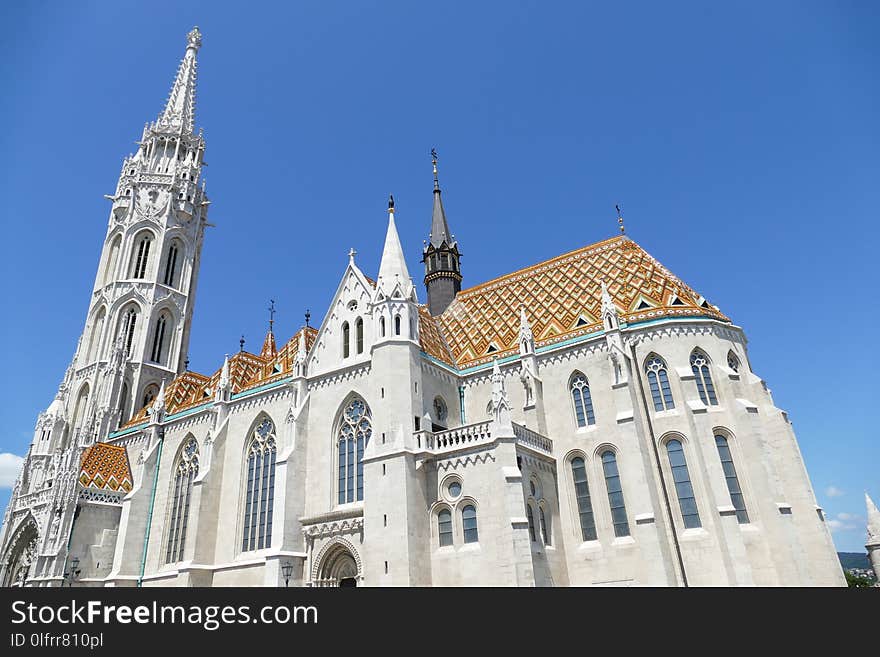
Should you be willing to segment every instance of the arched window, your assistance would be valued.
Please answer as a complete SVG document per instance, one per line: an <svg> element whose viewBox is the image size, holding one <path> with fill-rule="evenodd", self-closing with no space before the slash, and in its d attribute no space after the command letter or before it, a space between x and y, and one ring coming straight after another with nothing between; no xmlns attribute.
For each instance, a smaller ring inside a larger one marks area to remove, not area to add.
<svg viewBox="0 0 880 657"><path fill-rule="evenodd" d="M667 452L682 516L685 528L701 528L701 523L693 489L690 479L685 456L681 441L673 439L668 441L666 445Z"/></svg>
<svg viewBox="0 0 880 657"><path fill-rule="evenodd" d="M75 407L73 419L71 426L74 430L75 437L79 439L79 431L85 422L87 409L89 398L89 387L86 383L80 391Z"/></svg>
<svg viewBox="0 0 880 657"><path fill-rule="evenodd" d="M348 322L344 322L342 326L342 348L343 358L348 358L350 353L350 327Z"/></svg>
<svg viewBox="0 0 880 657"><path fill-rule="evenodd" d="M363 452L372 434L370 409L361 398L355 398L347 404L343 413L337 438L338 452L338 503L343 504L363 500Z"/></svg>
<svg viewBox="0 0 880 657"><path fill-rule="evenodd" d="M535 524L533 510L531 504L527 504L526 506L528 525L530 540L533 542L537 541L535 529Z"/></svg>
<svg viewBox="0 0 880 657"><path fill-rule="evenodd" d="M546 518L544 508L540 506L539 511L539 518L541 534L545 545L551 545L551 538L550 527L549 523Z"/></svg>
<svg viewBox="0 0 880 657"><path fill-rule="evenodd" d="M601 456L611 512L615 535L617 537L629 536L630 534L625 505L615 454L612 450L607 450Z"/></svg>
<svg viewBox="0 0 880 657"><path fill-rule="evenodd" d="M103 282L105 285L110 282L115 278L121 244L121 235L117 235L112 242L105 267L103 278Z"/></svg>
<svg viewBox="0 0 880 657"><path fill-rule="evenodd" d="M394 322L395 331L395 335L400 335L401 333L401 319L399 315L395 315Z"/></svg>
<svg viewBox="0 0 880 657"><path fill-rule="evenodd" d="M385 332L385 320L384 316L380 317L379 321L380 333L380 337L384 338L386 333Z"/></svg>
<svg viewBox="0 0 880 657"><path fill-rule="evenodd" d="M158 386L154 383L148 385L145 389L143 399L142 408L150 405L155 398L158 393Z"/></svg>
<svg viewBox="0 0 880 657"><path fill-rule="evenodd" d="M665 361L654 353L646 361L645 368L656 412L663 411L675 408L668 379L667 368Z"/></svg>
<svg viewBox="0 0 880 657"><path fill-rule="evenodd" d="M732 504L736 511L737 520L741 524L748 524L750 521L746 509L743 495L739 483L732 457L726 437L716 433L715 438L716 444L723 469Z"/></svg>
<svg viewBox="0 0 880 657"><path fill-rule="evenodd" d="M122 333L124 346L126 355L131 355L137 322L138 316L138 310L136 306L131 306L123 312L120 323L120 329Z"/></svg>
<svg viewBox="0 0 880 657"><path fill-rule="evenodd" d="M583 540L588 541L597 539L595 524L588 485L584 459L580 457L575 457L571 462L573 478Z"/></svg>
<svg viewBox="0 0 880 657"><path fill-rule="evenodd" d="M364 333L363 318L358 317L355 324L356 340L356 350L357 354L361 354L363 352L364 344Z"/></svg>
<svg viewBox="0 0 880 657"><path fill-rule="evenodd" d="M193 482L199 471L199 448L196 439L190 435L185 441L184 446L179 455L174 470L174 479L170 502L171 506L171 513L168 528L167 542L165 559L166 563L176 562L182 560L184 549Z"/></svg>
<svg viewBox="0 0 880 657"><path fill-rule="evenodd" d="M717 405L718 403L709 367L709 361L707 356L699 350L695 350L691 355L690 360L692 371L695 377L698 391L701 401L707 405Z"/></svg>
<svg viewBox="0 0 880 657"><path fill-rule="evenodd" d="M89 363L97 360L101 341L100 340L104 325L106 316L106 310L103 306L97 314L92 324L91 334L89 340L89 345L87 353L87 359Z"/></svg>
<svg viewBox="0 0 880 657"><path fill-rule="evenodd" d="M135 255L132 272L132 278L141 279L145 277L147 271L147 267L152 240L152 235L148 233L141 236L137 241L135 247Z"/></svg>
<svg viewBox="0 0 880 657"><path fill-rule="evenodd" d="M573 376L570 383L570 390L573 401L576 420L578 427L582 427L595 424L595 420L593 406L588 382L585 376L581 372L576 372Z"/></svg>
<svg viewBox="0 0 880 657"><path fill-rule="evenodd" d="M127 406L128 408L129 387L127 382L124 382L122 388L120 395L118 408L119 412L118 426L122 426L128 419Z"/></svg>
<svg viewBox="0 0 880 657"><path fill-rule="evenodd" d="M175 240L170 246L166 257L165 266L163 277L163 284L173 287L175 286L178 260L180 251L180 243Z"/></svg>
<svg viewBox="0 0 880 657"><path fill-rule="evenodd" d="M732 350L728 352L727 359L728 368L738 373L740 365L737 357Z"/></svg>
<svg viewBox="0 0 880 657"><path fill-rule="evenodd" d="M440 547L448 546L453 544L452 514L449 509L444 509L439 512L438 517L439 543Z"/></svg>
<svg viewBox="0 0 880 657"><path fill-rule="evenodd" d="M246 494L244 512L242 552L270 546L273 516L276 455L275 427L267 417L254 429L247 452Z"/></svg>
<svg viewBox="0 0 880 657"><path fill-rule="evenodd" d="M465 543L478 542L477 514L474 505L468 505L463 508L462 515L463 530Z"/></svg>
<svg viewBox="0 0 880 657"><path fill-rule="evenodd" d="M166 345L166 332L168 329L169 317L167 313L162 312L157 319L154 333L151 354L151 361L159 363L163 363L165 359Z"/></svg>

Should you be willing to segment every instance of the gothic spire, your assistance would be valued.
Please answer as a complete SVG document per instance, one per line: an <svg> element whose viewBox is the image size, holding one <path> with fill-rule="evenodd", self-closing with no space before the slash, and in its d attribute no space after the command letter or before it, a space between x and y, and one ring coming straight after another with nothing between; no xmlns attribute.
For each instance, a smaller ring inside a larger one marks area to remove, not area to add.
<svg viewBox="0 0 880 657"><path fill-rule="evenodd" d="M436 248L440 246L444 241L450 245L454 244L451 236L442 203L438 177L437 162L437 152L433 149L431 150L434 180L432 220L430 238L430 243Z"/></svg>
<svg viewBox="0 0 880 657"><path fill-rule="evenodd" d="M394 220L394 208L393 197L390 196L388 212L389 217L386 238L381 259L378 277L378 287L386 287L389 291L392 290L397 280L404 287L410 284L410 276L406 264L403 251Z"/></svg>
<svg viewBox="0 0 880 657"><path fill-rule="evenodd" d="M197 26L187 34L187 46L165 107L156 124L156 129L160 131L191 135L194 129L197 64L196 55L201 45L201 33Z"/></svg>
<svg viewBox="0 0 880 657"><path fill-rule="evenodd" d="M865 497L867 513L867 532L869 541L867 542L871 543L875 541L880 542L880 512L866 491L865 493Z"/></svg>

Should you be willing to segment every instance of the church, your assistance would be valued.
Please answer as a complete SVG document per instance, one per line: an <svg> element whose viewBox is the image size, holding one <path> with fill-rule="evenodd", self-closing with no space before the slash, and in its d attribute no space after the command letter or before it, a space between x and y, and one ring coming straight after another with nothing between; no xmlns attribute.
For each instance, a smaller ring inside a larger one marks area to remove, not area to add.
<svg viewBox="0 0 880 657"><path fill-rule="evenodd" d="M202 374L188 369L188 345L209 203L202 177L206 140L195 124L197 61L202 36L192 29L166 105L157 120L145 126L136 152L123 160L82 336L53 402L41 413L0 529L0 583L5 586L781 586L842 586L845 582L828 527L816 500L789 418L775 403L749 357L744 329L621 232L594 245L570 244L555 258L470 287L443 204L435 154L431 213L425 198L424 288L413 282L395 224L394 198L388 200L386 235L378 272L363 272L351 253L320 323L276 340L271 320L260 353L218 354L216 371Z"/></svg>

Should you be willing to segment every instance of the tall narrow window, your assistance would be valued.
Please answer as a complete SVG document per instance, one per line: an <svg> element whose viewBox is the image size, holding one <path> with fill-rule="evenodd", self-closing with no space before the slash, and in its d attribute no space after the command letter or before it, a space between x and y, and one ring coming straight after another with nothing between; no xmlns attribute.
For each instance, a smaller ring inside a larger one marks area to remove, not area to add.
<svg viewBox="0 0 880 657"><path fill-rule="evenodd" d="M363 319L359 317L356 321L355 327L356 337L356 350L357 354L361 354L363 352L364 344L364 330Z"/></svg>
<svg viewBox="0 0 880 657"><path fill-rule="evenodd" d="M338 503L343 504L363 500L364 496L363 475L363 454L372 434L370 410L362 399L354 398L344 409L337 438L338 452Z"/></svg>
<svg viewBox="0 0 880 657"><path fill-rule="evenodd" d="M571 379L570 388L573 401L576 420L578 427L582 427L595 424L595 420L589 385L585 376L578 371Z"/></svg>
<svg viewBox="0 0 880 657"><path fill-rule="evenodd" d="M474 505L466 505L462 512L462 518L464 538L464 542L467 543L478 542L477 514Z"/></svg>
<svg viewBox="0 0 880 657"><path fill-rule="evenodd" d="M179 248L178 243L175 242L169 247L163 279L163 284L170 286L174 286L176 272L176 268L179 252Z"/></svg>
<svg viewBox="0 0 880 657"><path fill-rule="evenodd" d="M90 363L97 359L99 351L101 334L104 326L106 315L106 310L103 306L96 316L92 324L91 334L89 340L89 345L87 353L87 358Z"/></svg>
<svg viewBox="0 0 880 657"><path fill-rule="evenodd" d="M692 485L690 479L682 443L678 440L671 440L666 443L667 452L682 516L685 528L701 528L701 523Z"/></svg>
<svg viewBox="0 0 880 657"><path fill-rule="evenodd" d="M180 561L183 557L193 482L199 471L199 450L197 440L190 435L183 446L174 470L174 479L171 500L171 513L168 528L165 562L170 563Z"/></svg>
<svg viewBox="0 0 880 657"><path fill-rule="evenodd" d="M153 343L151 353L151 361L159 363L164 362L164 351L166 332L168 317L166 313L161 313L157 319L153 339Z"/></svg>
<svg viewBox="0 0 880 657"><path fill-rule="evenodd" d="M439 543L440 547L448 546L453 544L452 515L450 509L444 509L439 512L438 517Z"/></svg>
<svg viewBox="0 0 880 657"><path fill-rule="evenodd" d="M343 358L348 358L350 354L350 327L348 322L344 322L342 326L342 348Z"/></svg>
<svg viewBox="0 0 880 657"><path fill-rule="evenodd" d="M537 541L535 529L535 524L533 510L531 504L527 504L526 506L528 525L530 540L533 542Z"/></svg>
<svg viewBox="0 0 880 657"><path fill-rule="evenodd" d="M129 387L127 382L124 382L121 390L118 409L119 411L118 426L122 426L128 419L127 406L128 408Z"/></svg>
<svg viewBox="0 0 880 657"><path fill-rule="evenodd" d="M126 355L131 355L138 316L137 308L131 307L123 314L121 327Z"/></svg>
<svg viewBox="0 0 880 657"><path fill-rule="evenodd" d="M607 450L601 456L611 512L615 535L617 537L629 536L630 534L625 505L615 454L612 450Z"/></svg>
<svg viewBox="0 0 880 657"><path fill-rule="evenodd" d="M141 237L136 244L136 255L132 275L133 278L140 279L144 278L146 274L149 255L152 240L152 236L148 234Z"/></svg>
<svg viewBox="0 0 880 657"><path fill-rule="evenodd" d="M395 335L400 335L401 331L401 319L399 315L396 315L394 319Z"/></svg>
<svg viewBox="0 0 880 657"><path fill-rule="evenodd" d="M584 459L580 457L575 457L571 462L573 478L583 540L588 541L597 539L594 517L591 503Z"/></svg>
<svg viewBox="0 0 880 657"><path fill-rule="evenodd" d="M121 244L121 236L118 234L112 242L105 267L103 282L105 285L110 282L115 278Z"/></svg>
<svg viewBox="0 0 880 657"><path fill-rule="evenodd" d="M739 483L732 457L726 436L721 435L715 435L716 444L723 469L732 504L736 511L737 520L741 524L748 524L750 520L746 509L743 495Z"/></svg>
<svg viewBox="0 0 880 657"><path fill-rule="evenodd" d="M708 357L700 351L696 350L691 354L690 361L692 371L695 377L698 391L701 401L707 405L717 405L718 403L710 371Z"/></svg>
<svg viewBox="0 0 880 657"><path fill-rule="evenodd" d="M544 508L542 506L539 510L539 516L540 528L542 536L543 541L545 545L551 545L551 539L550 526L548 522L546 517Z"/></svg>
<svg viewBox="0 0 880 657"><path fill-rule="evenodd" d="M142 408L150 405L155 398L158 393L158 386L154 383L149 385L145 388L142 406Z"/></svg>
<svg viewBox="0 0 880 657"><path fill-rule="evenodd" d="M675 408L670 387L669 382L666 363L657 355L653 355L646 361L645 368L656 412L663 411Z"/></svg>
<svg viewBox="0 0 880 657"><path fill-rule="evenodd" d="M247 453L246 492L242 544L242 551L261 549L270 546L273 519L276 448L275 429L273 423L265 417L253 432Z"/></svg>
<svg viewBox="0 0 880 657"><path fill-rule="evenodd" d="M385 319L384 317L380 317L379 321L380 333L380 337L384 338L385 336Z"/></svg>

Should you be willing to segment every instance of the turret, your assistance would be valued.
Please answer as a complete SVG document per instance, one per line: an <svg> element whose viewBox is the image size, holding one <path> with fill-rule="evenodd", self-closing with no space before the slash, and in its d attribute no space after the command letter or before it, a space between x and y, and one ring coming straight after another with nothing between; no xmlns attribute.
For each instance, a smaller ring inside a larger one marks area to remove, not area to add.
<svg viewBox="0 0 880 657"><path fill-rule="evenodd" d="M449 305L461 289L460 254L454 235L450 233L442 202L437 169L437 153L432 149L432 158L434 181L432 222L429 239L425 244L422 261L425 265L424 283L427 291L429 313L435 316L441 314Z"/></svg>

